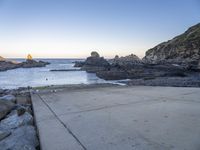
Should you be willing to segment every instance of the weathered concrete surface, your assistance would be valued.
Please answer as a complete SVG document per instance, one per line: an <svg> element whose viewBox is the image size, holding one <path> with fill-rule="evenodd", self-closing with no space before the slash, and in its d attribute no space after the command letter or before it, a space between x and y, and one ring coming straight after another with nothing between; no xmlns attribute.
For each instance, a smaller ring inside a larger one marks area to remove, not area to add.
<svg viewBox="0 0 200 150"><path fill-rule="evenodd" d="M164 87L145 87L139 86L137 87L113 87L72 89L62 89L55 92L43 92L35 94L32 94L32 99L36 121L38 127L42 150L77 150L81 149L94 150L174 150L200 150L200 88L186 88Z"/></svg>

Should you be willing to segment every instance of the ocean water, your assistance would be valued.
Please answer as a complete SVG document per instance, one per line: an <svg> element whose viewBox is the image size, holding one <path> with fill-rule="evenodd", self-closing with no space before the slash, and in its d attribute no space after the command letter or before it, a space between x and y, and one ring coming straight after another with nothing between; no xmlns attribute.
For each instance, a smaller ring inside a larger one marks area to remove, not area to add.
<svg viewBox="0 0 200 150"><path fill-rule="evenodd" d="M21 68L10 70L4 72L0 72L0 88L12 89L14 88L31 86L32 87L42 86L53 85L74 84L86 84L101 83L105 83L110 82L99 78L94 74L92 73L88 73L84 71L80 71L58 72L52 72L49 70L54 69L76 69L72 66L74 65L73 61L80 61L80 59L38 59L40 60L47 61L51 63L52 64L45 66L47 67L35 68ZM15 60L20 62L25 60L21 59L15 59Z"/></svg>

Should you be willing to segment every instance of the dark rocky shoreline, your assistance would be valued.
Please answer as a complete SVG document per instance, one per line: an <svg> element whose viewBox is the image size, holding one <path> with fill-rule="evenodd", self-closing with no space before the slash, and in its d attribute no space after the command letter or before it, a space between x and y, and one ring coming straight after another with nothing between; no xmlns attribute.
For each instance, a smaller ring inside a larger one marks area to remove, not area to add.
<svg viewBox="0 0 200 150"><path fill-rule="evenodd" d="M16 90L4 90L0 89L0 148L5 150L9 149L20 150L34 150L39 149L39 141L37 135L36 128L34 124L34 119L31 100L30 93L28 88L20 88Z"/></svg>
<svg viewBox="0 0 200 150"><path fill-rule="evenodd" d="M164 42L147 51L145 57L141 59L133 54L123 57L116 56L112 60L107 60L102 57L96 52L92 52L90 57L89 57L83 62L76 62L74 67L79 67L83 70L94 73L99 77L106 80L116 80L129 79L133 80L127 83L133 85L149 85L172 86L192 86L199 87L200 61L200 23L190 28L184 33L166 42ZM191 79L193 84L190 84Z"/></svg>
<svg viewBox="0 0 200 150"><path fill-rule="evenodd" d="M5 60L0 60L0 71L5 71L18 68L29 68L40 67L44 67L49 64L50 64L49 62L39 61L34 60L30 59L32 60L27 59L25 62L19 63L11 61L4 59Z"/></svg>

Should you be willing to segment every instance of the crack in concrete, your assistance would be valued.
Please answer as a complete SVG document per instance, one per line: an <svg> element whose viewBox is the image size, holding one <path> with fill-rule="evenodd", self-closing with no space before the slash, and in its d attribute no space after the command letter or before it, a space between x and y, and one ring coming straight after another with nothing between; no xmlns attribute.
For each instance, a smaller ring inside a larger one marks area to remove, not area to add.
<svg viewBox="0 0 200 150"><path fill-rule="evenodd" d="M80 143L80 145L84 150L88 150L87 149L81 142L78 138L79 137L75 137L77 136L70 130L69 126L66 125L57 115L45 101L39 94L37 94L38 96L41 100L49 109L60 123L64 126L64 129L65 127L71 136L72 134L72 137L76 140L79 145Z"/></svg>
<svg viewBox="0 0 200 150"><path fill-rule="evenodd" d="M156 102L159 103L163 102L163 100L153 100L149 101L144 101L140 102L142 101L128 103L124 104L120 104L107 106L100 107L96 106L99 108L88 109L86 110L78 111L70 112L61 114L58 116L68 115L81 113L95 111L107 109L114 108L122 106L132 105L135 104L133 105L137 104L141 104L145 103L152 104Z"/></svg>

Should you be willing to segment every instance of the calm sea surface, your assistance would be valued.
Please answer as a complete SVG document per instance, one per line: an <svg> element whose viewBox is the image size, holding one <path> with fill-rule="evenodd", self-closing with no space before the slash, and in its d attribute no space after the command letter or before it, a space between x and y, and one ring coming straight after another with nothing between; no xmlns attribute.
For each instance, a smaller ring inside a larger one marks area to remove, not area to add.
<svg viewBox="0 0 200 150"><path fill-rule="evenodd" d="M45 66L47 67L35 68L20 68L3 72L0 72L0 88L10 88L8 89L14 88L32 86L32 87L41 86L52 85L73 84L84 84L101 83L105 83L110 82L99 78L96 75L92 73L87 73L84 71L80 71L60 72L52 72L49 70L54 69L73 69L74 61L76 61L79 59L39 59L41 60L50 62L52 64ZM14 59L21 62L25 60L22 59Z"/></svg>

